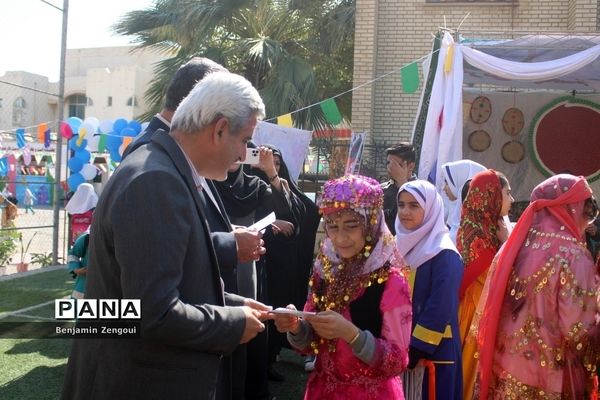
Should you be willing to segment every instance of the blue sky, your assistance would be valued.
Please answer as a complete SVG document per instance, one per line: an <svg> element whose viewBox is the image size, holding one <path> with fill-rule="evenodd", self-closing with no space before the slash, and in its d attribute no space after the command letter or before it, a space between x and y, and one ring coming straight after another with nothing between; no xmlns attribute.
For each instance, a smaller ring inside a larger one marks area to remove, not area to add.
<svg viewBox="0 0 600 400"><path fill-rule="evenodd" d="M39 0L0 0L0 26L2 30L0 37L0 48L2 52L0 59L0 77L5 71L22 70L47 76L53 81L57 81L59 74L61 32L62 28L62 12ZM131 38L114 36L110 30L111 25L121 16L128 11L146 8L153 4L153 0L69 0L69 12L67 48L79 48L127 45ZM62 9L63 0L46 0Z"/></svg>

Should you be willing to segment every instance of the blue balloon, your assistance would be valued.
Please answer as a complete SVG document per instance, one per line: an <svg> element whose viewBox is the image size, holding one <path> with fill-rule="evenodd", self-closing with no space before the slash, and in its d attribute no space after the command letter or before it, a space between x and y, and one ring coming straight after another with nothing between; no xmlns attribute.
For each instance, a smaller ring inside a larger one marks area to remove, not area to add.
<svg viewBox="0 0 600 400"><path fill-rule="evenodd" d="M89 151L85 150L75 151L74 157L80 159L82 162L82 164L85 164L89 162L91 158L91 155Z"/></svg>
<svg viewBox="0 0 600 400"><path fill-rule="evenodd" d="M106 148L110 151L114 150L118 150L119 148L122 144L122 137L112 135L107 137L106 142Z"/></svg>
<svg viewBox="0 0 600 400"><path fill-rule="evenodd" d="M113 124L113 131L118 134L120 134L121 131L128 126L128 121L122 118L118 118L120 119L116 119Z"/></svg>
<svg viewBox="0 0 600 400"><path fill-rule="evenodd" d="M80 118L76 117L69 117L67 120L67 122L71 128L74 133L78 132L79 128L82 124L83 122Z"/></svg>
<svg viewBox="0 0 600 400"><path fill-rule="evenodd" d="M116 150L110 150L110 157L112 161L119 162L122 160L122 156L119 154L118 149Z"/></svg>
<svg viewBox="0 0 600 400"><path fill-rule="evenodd" d="M133 136L137 136L142 130L142 125L139 121L135 120L133 120L129 122L128 127L129 128L133 129L135 131L135 135Z"/></svg>
<svg viewBox="0 0 600 400"><path fill-rule="evenodd" d="M79 139L79 135L76 135L69 139L69 149L76 152L85 149L87 145L87 140L85 139L82 140L81 145L77 145L77 140Z"/></svg>
<svg viewBox="0 0 600 400"><path fill-rule="evenodd" d="M75 173L75 174L70 175L67 181L70 190L75 191L79 185L85 182L85 178L79 173Z"/></svg>
<svg viewBox="0 0 600 400"><path fill-rule="evenodd" d="M126 137L135 137L136 135L136 133L134 129L127 127L120 132L120 133L121 136Z"/></svg>
<svg viewBox="0 0 600 400"><path fill-rule="evenodd" d="M74 173L78 173L82 169L84 162L79 158L75 156L75 157L70 158L68 161L68 166L70 170Z"/></svg>

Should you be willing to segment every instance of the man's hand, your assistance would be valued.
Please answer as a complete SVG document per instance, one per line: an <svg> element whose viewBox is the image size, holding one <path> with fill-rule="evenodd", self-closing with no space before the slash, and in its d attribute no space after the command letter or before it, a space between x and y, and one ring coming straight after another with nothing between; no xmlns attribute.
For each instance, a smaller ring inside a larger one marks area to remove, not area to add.
<svg viewBox="0 0 600 400"><path fill-rule="evenodd" d="M290 222L283 220L276 219L271 225L275 227L274 231L275 235L281 232L284 236L289 237L294 234L294 225Z"/></svg>
<svg viewBox="0 0 600 400"><path fill-rule="evenodd" d="M273 319L273 315L268 313L274 308L272 306L268 306L262 303L250 298L245 298L244 303L244 305L253 309L254 310L258 311L262 314L261 315L259 319L262 321Z"/></svg>
<svg viewBox="0 0 600 400"><path fill-rule="evenodd" d="M250 261L255 261L259 259L261 255L265 254L266 250L264 247L264 242L262 239L262 233L254 230L250 230L244 227L236 227L233 232L237 246L237 258L239 263L242 263Z"/></svg>
<svg viewBox="0 0 600 400"><path fill-rule="evenodd" d="M259 333L265 331L265 326L260 320L261 312L257 310L251 308L247 306L241 306L246 316L246 321L243 334L239 344L243 344L248 342L252 339Z"/></svg>
<svg viewBox="0 0 600 400"><path fill-rule="evenodd" d="M390 175L398 187L402 186L403 184L407 182L409 178L408 173L408 169L406 161L399 162L396 160L390 157L387 164L387 170Z"/></svg>

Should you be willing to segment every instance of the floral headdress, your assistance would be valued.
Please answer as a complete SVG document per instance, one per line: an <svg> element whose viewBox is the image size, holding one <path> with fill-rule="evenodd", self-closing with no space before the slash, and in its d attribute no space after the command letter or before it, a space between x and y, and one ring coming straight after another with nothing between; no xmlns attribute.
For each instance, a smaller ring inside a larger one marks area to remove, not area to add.
<svg viewBox="0 0 600 400"><path fill-rule="evenodd" d="M363 215L372 225L376 225L378 214L382 208L383 204L383 192L378 182L372 178L359 175L346 175L340 178L326 182L323 187L323 191L319 201L319 209L323 216L345 210L349 210L357 212Z"/></svg>

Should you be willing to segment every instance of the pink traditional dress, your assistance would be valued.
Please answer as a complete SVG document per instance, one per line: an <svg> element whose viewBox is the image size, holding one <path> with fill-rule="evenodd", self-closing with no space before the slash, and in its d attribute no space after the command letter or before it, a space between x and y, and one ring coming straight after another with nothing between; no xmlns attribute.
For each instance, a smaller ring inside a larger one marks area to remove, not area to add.
<svg viewBox="0 0 600 400"><path fill-rule="evenodd" d="M339 258L330 239L325 239L321 245L309 284L310 290L305 311L317 311L334 310L353 322L360 330L359 339L352 346L341 339L328 340L318 337L306 321L302 321L303 333L295 338L288 334L291 344L305 353L314 352L317 356L315 371L309 376L304 399L404 399L400 375L408 366L408 348L411 332L412 309L407 281L402 271L405 265L396 248L394 239L385 223L382 208L383 194L376 180L365 177L349 175L326 183L319 207L325 216L344 210L350 210L364 217L367 243L362 251L351 259Z"/></svg>
<svg viewBox="0 0 600 400"><path fill-rule="evenodd" d="M519 220L514 230L494 261L483 292L478 313L483 315L479 324L478 339L480 346L480 384L478 396L482 399L589 399L592 378L595 373L598 352L596 323L598 279L595 267L582 239L585 222L584 207L592 192L584 178L561 174L548 179L533 189L531 203Z"/></svg>

